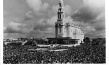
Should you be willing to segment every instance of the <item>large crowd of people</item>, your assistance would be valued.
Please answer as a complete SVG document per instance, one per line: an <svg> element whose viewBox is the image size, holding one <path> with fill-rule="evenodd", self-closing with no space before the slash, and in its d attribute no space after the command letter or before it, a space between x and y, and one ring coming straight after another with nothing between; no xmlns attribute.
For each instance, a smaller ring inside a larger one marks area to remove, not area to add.
<svg viewBox="0 0 109 65"><path fill-rule="evenodd" d="M101 44L103 45L93 45L92 42L85 42L80 45L75 47L71 47L67 48L69 50L61 51L48 51L50 50L44 51L40 50L32 51L28 51L28 48L35 48L35 49L39 47L32 45L33 46L29 45L4 45L3 62L5 64L48 64L63 63L106 63L105 49L105 45ZM103 43L105 44L104 41Z"/></svg>

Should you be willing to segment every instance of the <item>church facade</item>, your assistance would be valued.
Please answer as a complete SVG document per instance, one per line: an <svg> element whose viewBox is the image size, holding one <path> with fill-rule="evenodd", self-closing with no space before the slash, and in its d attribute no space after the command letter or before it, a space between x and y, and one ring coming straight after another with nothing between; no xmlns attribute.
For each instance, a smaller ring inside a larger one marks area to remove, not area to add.
<svg viewBox="0 0 109 65"><path fill-rule="evenodd" d="M78 25L74 20L73 22L73 19L66 20L65 16L64 5L63 0L60 0L59 5L58 11L57 14L57 18L58 18L56 23L55 21L55 39L54 37L55 40L59 39L68 40L66 41L70 40L74 40L72 41L78 40L78 43L83 42L84 36L83 30L82 32L80 25L79 27L79 23ZM50 37L49 40L51 40ZM52 39L53 41L53 38ZM68 38L70 39L67 39Z"/></svg>

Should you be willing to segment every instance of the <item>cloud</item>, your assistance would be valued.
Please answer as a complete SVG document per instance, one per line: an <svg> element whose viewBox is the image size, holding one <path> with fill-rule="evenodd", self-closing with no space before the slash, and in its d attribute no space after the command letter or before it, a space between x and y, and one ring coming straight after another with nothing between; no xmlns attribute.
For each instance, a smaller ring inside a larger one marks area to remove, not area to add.
<svg viewBox="0 0 109 65"><path fill-rule="evenodd" d="M65 5L65 13L70 15L72 13L72 9L70 5Z"/></svg>
<svg viewBox="0 0 109 65"><path fill-rule="evenodd" d="M33 29L35 30L39 30L44 31L49 27L50 27L52 26L47 24L47 20L45 19L40 19L38 24L35 24Z"/></svg>
<svg viewBox="0 0 109 65"><path fill-rule="evenodd" d="M33 29L36 30L40 30L43 34L44 35L48 35L44 37L55 36L55 23L57 20L57 16L54 16L52 17L49 19L40 19L39 22L40 23L36 23L38 24L34 25Z"/></svg>
<svg viewBox="0 0 109 65"><path fill-rule="evenodd" d="M33 19L34 16L32 11L30 11L26 13L24 20L25 21Z"/></svg>
<svg viewBox="0 0 109 65"><path fill-rule="evenodd" d="M27 37L25 38L30 37L42 38L41 37L43 38L47 36L44 35L48 35L49 32L51 35L51 31L52 32L50 28L45 29L47 30L37 29L36 30L32 27L27 28L29 27L25 24L20 23L16 22L12 22L10 23L9 23L7 27L4 27L4 38L14 38Z"/></svg>
<svg viewBox="0 0 109 65"><path fill-rule="evenodd" d="M83 2L83 6L72 16L73 18L79 20L83 20L84 22L88 22L87 21L95 19L98 15L105 11L105 3L104 2L106 1L102 0L84 0Z"/></svg>
<svg viewBox="0 0 109 65"><path fill-rule="evenodd" d="M96 29L92 26L85 24L83 26L82 24L82 29L84 33L85 34L96 31Z"/></svg>
<svg viewBox="0 0 109 65"><path fill-rule="evenodd" d="M32 11L28 11L28 13L27 11L24 17L25 18L19 19L21 18L15 17L13 20L13 22L22 22L26 21L31 20L34 18L34 15Z"/></svg>
<svg viewBox="0 0 109 65"><path fill-rule="evenodd" d="M55 24L56 21L57 23L57 16L53 16L53 17L50 18L52 19L48 19L47 23L50 25L54 26Z"/></svg>
<svg viewBox="0 0 109 65"><path fill-rule="evenodd" d="M72 13L72 9L70 5L66 5L64 6L65 12L65 14L70 15ZM57 13L59 6L60 5L56 5L55 7L55 4L52 8L53 12L56 13Z"/></svg>
<svg viewBox="0 0 109 65"><path fill-rule="evenodd" d="M55 33L54 24L57 19L56 20L56 16L54 16L49 19L40 19L38 23L31 27L28 26L30 25L24 24L20 23L22 22L17 22L18 18L17 18L11 22L9 23L7 27L4 27L4 36L5 38L8 37L6 38L13 37L11 38L25 37L35 37L39 38L37 37L41 38L41 37L45 38L49 37L53 37Z"/></svg>
<svg viewBox="0 0 109 65"><path fill-rule="evenodd" d="M73 20L78 21L80 21L81 24L85 24L81 26L84 26L81 28L85 30L84 31L87 33L84 35L88 35L89 34L90 36L89 32L97 33L92 35L93 36L94 36L98 35L102 33L104 33L102 34L106 33L101 31L105 30L105 0L84 0L83 3L83 4L80 9L75 12L76 13L72 15ZM91 30L93 31L90 31Z"/></svg>
<svg viewBox="0 0 109 65"><path fill-rule="evenodd" d="M13 19L14 22L20 22L20 19L16 17L16 18Z"/></svg>
<svg viewBox="0 0 109 65"><path fill-rule="evenodd" d="M3 14L4 18L9 14L8 11L4 10L3 9Z"/></svg>
<svg viewBox="0 0 109 65"><path fill-rule="evenodd" d="M26 35L17 33L4 33L4 38L16 38L14 39L19 38L20 38L24 37L25 39Z"/></svg>
<svg viewBox="0 0 109 65"><path fill-rule="evenodd" d="M43 30L47 30L46 29L51 27L51 28L55 26L55 22L57 21L57 16L54 16L49 19L40 19L39 21L34 27L35 31L37 29Z"/></svg>
<svg viewBox="0 0 109 65"><path fill-rule="evenodd" d="M104 10L105 4L105 0L95 0L97 1L93 0L84 0L83 3L84 1L84 6L87 6L93 9L97 9Z"/></svg>
<svg viewBox="0 0 109 65"><path fill-rule="evenodd" d="M88 32L90 33L85 35L91 38L105 38L105 30L101 30L103 31L98 31L94 32L96 31L90 32Z"/></svg>
<svg viewBox="0 0 109 65"><path fill-rule="evenodd" d="M46 11L48 9L49 5L48 3L42 3L42 1L40 0L26 0L28 5L30 5L28 6L34 10L34 13L35 11L37 15L42 15L42 12Z"/></svg>
<svg viewBox="0 0 109 65"><path fill-rule="evenodd" d="M26 24L23 24L15 22L10 22L6 28L5 26L4 33L28 33L31 29L26 28Z"/></svg>
<svg viewBox="0 0 109 65"><path fill-rule="evenodd" d="M42 3L42 1L40 0L27 0L27 3L29 7L33 9L33 13L36 14L34 15L39 17L40 15L42 19L44 17L45 18L49 18L57 14L57 11L59 7L59 5L56 5L50 6L50 4L45 2L46 3ZM72 11L72 9L70 5L65 5L65 10L66 14L65 12L66 15L71 15ZM28 18L27 17L27 19L28 19Z"/></svg>

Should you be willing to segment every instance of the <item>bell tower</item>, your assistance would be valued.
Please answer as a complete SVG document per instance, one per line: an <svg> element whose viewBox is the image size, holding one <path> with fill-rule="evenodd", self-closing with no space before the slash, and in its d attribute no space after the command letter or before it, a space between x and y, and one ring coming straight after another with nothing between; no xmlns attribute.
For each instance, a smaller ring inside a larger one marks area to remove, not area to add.
<svg viewBox="0 0 109 65"><path fill-rule="evenodd" d="M63 23L61 24L64 24L65 15L64 6L63 0L60 0L59 5L58 11L57 16L58 14L58 21Z"/></svg>
<svg viewBox="0 0 109 65"><path fill-rule="evenodd" d="M72 43L70 44L80 45L81 41L83 41L84 37L84 33L82 33L81 29L82 28L74 24L78 23L74 21L73 20L72 18L66 19L65 17L65 13L63 0L60 0L59 3L59 5L57 13L57 21L55 23L55 38L48 38L48 42L51 43L62 44L66 43L64 44L68 44Z"/></svg>
<svg viewBox="0 0 109 65"><path fill-rule="evenodd" d="M55 33L57 39L58 36L59 37L65 37L65 29L64 31L65 27L64 24L65 26L65 16L64 5L63 0L60 0L59 5L58 11L57 14L57 18L58 18L56 23L55 24L55 31L56 35Z"/></svg>

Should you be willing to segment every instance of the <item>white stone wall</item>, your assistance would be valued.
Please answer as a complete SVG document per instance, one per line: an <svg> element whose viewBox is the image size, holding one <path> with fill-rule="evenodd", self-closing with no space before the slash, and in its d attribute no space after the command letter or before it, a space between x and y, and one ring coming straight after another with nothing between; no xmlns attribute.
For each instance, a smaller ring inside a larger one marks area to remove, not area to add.
<svg viewBox="0 0 109 65"><path fill-rule="evenodd" d="M72 27L71 26L67 29L69 30L65 30L67 31L67 37L71 37L73 39L80 39L82 41L84 39L84 35L81 30L80 28ZM75 31L76 31L76 32L75 33Z"/></svg>
<svg viewBox="0 0 109 65"><path fill-rule="evenodd" d="M57 27L56 31L57 29L56 33L58 34L55 36L60 37L71 37L73 39L80 39L80 41L83 41L84 37L84 35L81 30L82 29L74 26L65 27L67 26L63 26L60 28L61 27ZM61 28L61 33L60 31Z"/></svg>

